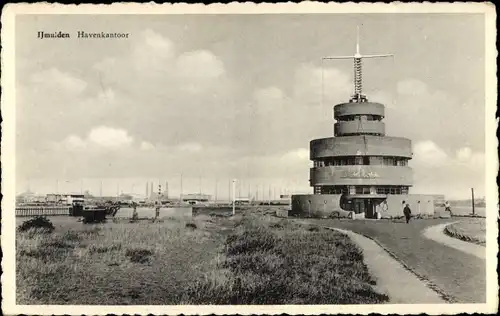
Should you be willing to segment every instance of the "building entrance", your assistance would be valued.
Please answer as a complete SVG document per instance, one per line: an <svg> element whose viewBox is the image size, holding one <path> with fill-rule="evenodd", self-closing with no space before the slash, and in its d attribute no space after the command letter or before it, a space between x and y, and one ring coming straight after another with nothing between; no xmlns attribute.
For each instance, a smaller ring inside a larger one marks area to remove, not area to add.
<svg viewBox="0 0 500 316"><path fill-rule="evenodd" d="M367 198L363 198L365 199L353 199L353 205L355 214L359 214L363 213L365 214L365 218L376 218L375 205L375 203L373 203L373 199Z"/></svg>

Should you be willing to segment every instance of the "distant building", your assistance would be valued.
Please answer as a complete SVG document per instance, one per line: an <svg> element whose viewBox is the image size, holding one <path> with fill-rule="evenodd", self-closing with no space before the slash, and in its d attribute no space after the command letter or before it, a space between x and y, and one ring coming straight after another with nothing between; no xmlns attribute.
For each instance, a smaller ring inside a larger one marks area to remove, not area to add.
<svg viewBox="0 0 500 316"><path fill-rule="evenodd" d="M206 203L210 201L211 197L210 195L204 194L186 194L188 195L183 195L182 200L182 201L187 203L192 204Z"/></svg>
<svg viewBox="0 0 500 316"><path fill-rule="evenodd" d="M74 202L83 202L85 199L85 195L81 194L50 194L50 193L46 195L45 200L46 203L55 204L71 205Z"/></svg>
<svg viewBox="0 0 500 316"><path fill-rule="evenodd" d="M32 203L39 202L40 199L41 198L34 193L29 190L27 191L22 193L16 196L16 203Z"/></svg>
<svg viewBox="0 0 500 316"><path fill-rule="evenodd" d="M243 205L250 204L250 198L246 197L236 197L235 200L235 205Z"/></svg>

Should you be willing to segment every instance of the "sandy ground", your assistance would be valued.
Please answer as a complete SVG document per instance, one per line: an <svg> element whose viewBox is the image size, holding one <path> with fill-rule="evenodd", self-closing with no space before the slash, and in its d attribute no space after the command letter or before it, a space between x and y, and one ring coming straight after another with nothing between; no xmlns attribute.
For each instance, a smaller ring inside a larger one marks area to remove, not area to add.
<svg viewBox="0 0 500 316"><path fill-rule="evenodd" d="M446 303L438 294L429 288L413 274L407 270L371 239L365 237L350 231L333 228L336 230L345 234L363 250L364 261L372 275L377 281L376 290L389 296L390 299L389 304L434 303Z"/></svg>
<svg viewBox="0 0 500 316"><path fill-rule="evenodd" d="M482 246L471 243L447 236L444 232L444 228L448 225L454 224L452 223L446 223L429 227L424 230L422 234L427 238L435 241L439 243L444 245L475 256L484 260L486 259L486 248Z"/></svg>

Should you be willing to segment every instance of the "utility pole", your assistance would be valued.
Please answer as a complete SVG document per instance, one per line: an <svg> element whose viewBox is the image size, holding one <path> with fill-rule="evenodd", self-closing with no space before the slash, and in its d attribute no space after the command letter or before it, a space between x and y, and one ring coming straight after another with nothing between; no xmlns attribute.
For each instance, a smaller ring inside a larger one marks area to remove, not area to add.
<svg viewBox="0 0 500 316"><path fill-rule="evenodd" d="M215 182L215 202L217 205L218 195L218 180L216 177Z"/></svg>
<svg viewBox="0 0 500 316"><path fill-rule="evenodd" d="M165 198L168 199L168 180L165 180Z"/></svg>
<svg viewBox="0 0 500 316"><path fill-rule="evenodd" d="M202 178L200 175L199 180L199 193L201 199L202 189Z"/></svg>
<svg viewBox="0 0 500 316"><path fill-rule="evenodd" d="M182 203L183 199L183 175L181 172L180 179L180 203Z"/></svg>
<svg viewBox="0 0 500 316"><path fill-rule="evenodd" d="M236 179L234 179L232 180L233 188L233 194L232 201L233 199L232 206L232 213L234 217L235 213L235 187Z"/></svg>
<svg viewBox="0 0 500 316"><path fill-rule="evenodd" d="M161 203L161 197L160 199L161 193L161 185L159 181L158 187L158 191L157 204L155 218L156 220L159 216L159 214Z"/></svg>
<svg viewBox="0 0 500 316"><path fill-rule="evenodd" d="M271 202L271 185L269 185L268 190L268 203L270 206Z"/></svg>
<svg viewBox="0 0 500 316"><path fill-rule="evenodd" d="M475 213L475 207L474 194L474 190L475 189L471 188L472 198L472 214L474 217Z"/></svg>

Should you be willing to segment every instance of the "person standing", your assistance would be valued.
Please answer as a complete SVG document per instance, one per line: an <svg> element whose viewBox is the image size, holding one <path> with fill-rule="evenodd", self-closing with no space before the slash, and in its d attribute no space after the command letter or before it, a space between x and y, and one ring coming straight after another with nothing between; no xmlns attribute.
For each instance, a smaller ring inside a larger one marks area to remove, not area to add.
<svg viewBox="0 0 500 316"><path fill-rule="evenodd" d="M408 224L411 218L411 210L408 203L407 205L406 203L406 205L403 210L404 215L406 219L406 223Z"/></svg>

